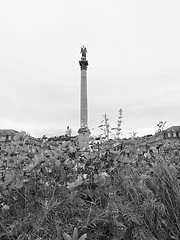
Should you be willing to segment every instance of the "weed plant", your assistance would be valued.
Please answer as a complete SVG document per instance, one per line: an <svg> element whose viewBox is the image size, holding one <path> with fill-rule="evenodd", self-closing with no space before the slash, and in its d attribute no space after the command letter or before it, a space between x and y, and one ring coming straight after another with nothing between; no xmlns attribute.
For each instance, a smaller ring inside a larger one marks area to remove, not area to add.
<svg viewBox="0 0 180 240"><path fill-rule="evenodd" d="M1 150L0 155L0 240L10 239L29 240L57 240L77 238L82 236L88 240L116 240L120 239L129 240L167 240L180 238L180 199L179 170L178 166L179 158L179 145L162 146L160 152L147 150L144 154L138 152L133 144L130 148L119 144L121 139L101 142L94 141L89 149L79 149L76 138L70 137L45 139L35 143L25 132L20 132L16 136L10 147Z"/></svg>

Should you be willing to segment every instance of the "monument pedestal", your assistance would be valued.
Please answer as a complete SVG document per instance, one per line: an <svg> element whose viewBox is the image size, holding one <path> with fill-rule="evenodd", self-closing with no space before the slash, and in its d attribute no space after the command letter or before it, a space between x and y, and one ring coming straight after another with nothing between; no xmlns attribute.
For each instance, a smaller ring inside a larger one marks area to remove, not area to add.
<svg viewBox="0 0 180 240"><path fill-rule="evenodd" d="M89 142L90 130L86 127L81 127L78 131L78 137L79 147L82 148L87 148L89 146Z"/></svg>

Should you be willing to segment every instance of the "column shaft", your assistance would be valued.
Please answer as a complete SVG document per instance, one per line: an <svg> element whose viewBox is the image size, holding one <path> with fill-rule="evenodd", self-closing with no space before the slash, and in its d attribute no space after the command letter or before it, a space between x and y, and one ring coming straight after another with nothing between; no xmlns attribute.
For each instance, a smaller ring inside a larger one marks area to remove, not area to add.
<svg viewBox="0 0 180 240"><path fill-rule="evenodd" d="M87 71L84 69L82 69L81 72L81 108L80 113L81 127L85 125L88 126L88 113L87 108L88 110L87 103Z"/></svg>

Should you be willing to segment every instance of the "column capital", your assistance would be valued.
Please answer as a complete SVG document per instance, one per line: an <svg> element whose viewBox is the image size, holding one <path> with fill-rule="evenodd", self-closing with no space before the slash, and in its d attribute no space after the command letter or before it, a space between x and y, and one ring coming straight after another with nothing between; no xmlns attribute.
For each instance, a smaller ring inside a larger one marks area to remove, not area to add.
<svg viewBox="0 0 180 240"><path fill-rule="evenodd" d="M87 60L81 59L79 62L81 69L82 70L87 70L88 62Z"/></svg>

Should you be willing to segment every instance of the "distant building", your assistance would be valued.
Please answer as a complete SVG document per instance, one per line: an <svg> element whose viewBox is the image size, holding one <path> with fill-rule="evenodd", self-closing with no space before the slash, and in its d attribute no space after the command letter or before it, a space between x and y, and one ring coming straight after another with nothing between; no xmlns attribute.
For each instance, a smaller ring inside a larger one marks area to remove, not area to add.
<svg viewBox="0 0 180 240"><path fill-rule="evenodd" d="M180 126L173 126L165 130L160 131L151 136L152 135L148 135L141 138L138 145L139 145L139 149L144 150L145 150L147 146L152 147L157 147L162 144L165 143L180 143Z"/></svg>
<svg viewBox="0 0 180 240"><path fill-rule="evenodd" d="M9 145L10 145L11 141L15 138L14 137L18 132L18 131L10 129L0 129L0 148L3 148Z"/></svg>
<svg viewBox="0 0 180 240"><path fill-rule="evenodd" d="M14 139L14 136L18 133L19 133L18 131L11 129L0 129L0 149L3 149L11 145L11 141L15 140ZM38 139L31 136L30 135L30 139L35 142L39 142L39 140Z"/></svg>

